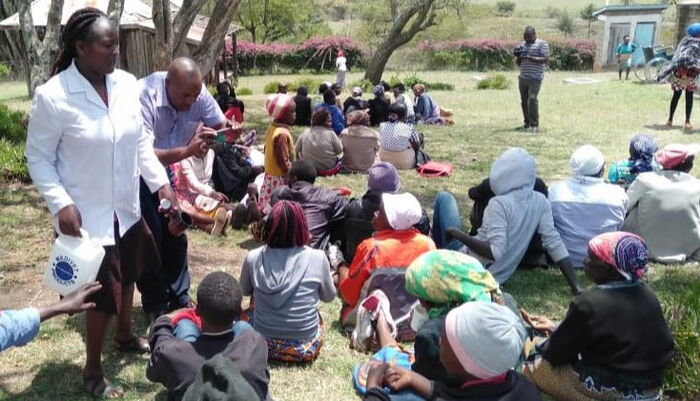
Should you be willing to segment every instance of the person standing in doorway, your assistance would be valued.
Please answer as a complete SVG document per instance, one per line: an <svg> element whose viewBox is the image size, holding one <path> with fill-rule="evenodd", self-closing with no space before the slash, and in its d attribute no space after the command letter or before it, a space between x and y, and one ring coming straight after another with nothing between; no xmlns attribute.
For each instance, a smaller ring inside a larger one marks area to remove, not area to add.
<svg viewBox="0 0 700 401"><path fill-rule="evenodd" d="M534 133L538 132L539 128L538 96L544 76L545 65L548 63L549 55L549 47L546 41L537 38L535 29L531 26L527 26L524 31L524 42L515 49L516 62L520 69L519 82L519 88L524 121L523 130L530 130Z"/></svg>
<svg viewBox="0 0 700 401"><path fill-rule="evenodd" d="M622 72L624 68L626 75L626 80L628 79L631 67L631 58L633 54L637 49L638 45L632 42L629 35L623 35L623 42L618 45L616 49L616 54L617 60L619 67L619 78L621 81Z"/></svg>

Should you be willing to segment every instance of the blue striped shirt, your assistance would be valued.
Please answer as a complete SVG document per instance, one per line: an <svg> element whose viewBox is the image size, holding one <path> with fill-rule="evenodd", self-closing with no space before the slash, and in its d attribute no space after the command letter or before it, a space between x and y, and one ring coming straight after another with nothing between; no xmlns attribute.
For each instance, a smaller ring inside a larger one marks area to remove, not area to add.
<svg viewBox="0 0 700 401"><path fill-rule="evenodd" d="M520 78L527 79L542 80L544 77L545 64L533 62L529 60L523 59L520 64ZM524 41L521 45L522 51L522 57L528 56L539 57L549 57L549 47L546 41L537 38L534 43L530 44Z"/></svg>

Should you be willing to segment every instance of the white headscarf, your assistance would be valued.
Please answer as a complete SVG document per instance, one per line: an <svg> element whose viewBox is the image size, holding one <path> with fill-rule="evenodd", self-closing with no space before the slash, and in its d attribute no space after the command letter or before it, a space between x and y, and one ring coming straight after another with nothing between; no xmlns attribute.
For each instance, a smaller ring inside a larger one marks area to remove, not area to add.
<svg viewBox="0 0 700 401"><path fill-rule="evenodd" d="M394 230L405 230L410 228L419 222L422 216L422 209L419 202L414 195L408 193L398 194L384 193L382 196L382 203L385 214L389 223Z"/></svg>
<svg viewBox="0 0 700 401"><path fill-rule="evenodd" d="M536 176L536 166L534 158L528 152L521 148L509 148L500 157L496 159L492 165L489 176L490 186L495 195L503 195L514 190L526 187L532 189L534 187Z"/></svg>
<svg viewBox="0 0 700 401"><path fill-rule="evenodd" d="M570 158L569 165L571 170L572 176L578 177L587 176L592 176L598 174L602 169L605 161L602 153L594 146L587 144L576 149Z"/></svg>
<svg viewBox="0 0 700 401"><path fill-rule="evenodd" d="M496 303L476 301L466 303L448 313L445 322L445 330L447 339L451 348L466 372L480 379L489 379L500 375L512 369L519 361L527 334L519 318L509 309Z"/></svg>

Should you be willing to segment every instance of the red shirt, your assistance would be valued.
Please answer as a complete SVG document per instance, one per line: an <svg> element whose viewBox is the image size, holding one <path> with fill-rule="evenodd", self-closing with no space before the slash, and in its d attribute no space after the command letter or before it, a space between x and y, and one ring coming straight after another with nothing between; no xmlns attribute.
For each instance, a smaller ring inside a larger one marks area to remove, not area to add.
<svg viewBox="0 0 700 401"><path fill-rule="evenodd" d="M436 249L434 242L427 236L422 234L417 230L413 228L406 230L385 230L377 232L371 237L361 242L358 246L349 269L349 276L339 284L339 292L347 305L343 310L352 310L359 301L363 285L370 276L373 270L380 268L407 268L419 256L426 252Z"/></svg>

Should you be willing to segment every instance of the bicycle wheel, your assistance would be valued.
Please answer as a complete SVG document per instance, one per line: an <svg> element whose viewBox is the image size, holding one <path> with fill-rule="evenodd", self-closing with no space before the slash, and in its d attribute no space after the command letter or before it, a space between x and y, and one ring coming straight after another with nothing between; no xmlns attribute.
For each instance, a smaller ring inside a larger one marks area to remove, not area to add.
<svg viewBox="0 0 700 401"><path fill-rule="evenodd" d="M647 81L646 80L645 73L644 74L645 68L645 63L644 61L640 61L634 64L633 64L631 68L635 77L639 80L643 82Z"/></svg>
<svg viewBox="0 0 700 401"><path fill-rule="evenodd" d="M655 82L657 78L660 74L670 63L669 59L658 57L651 60L646 64L645 69L645 77L647 82Z"/></svg>

